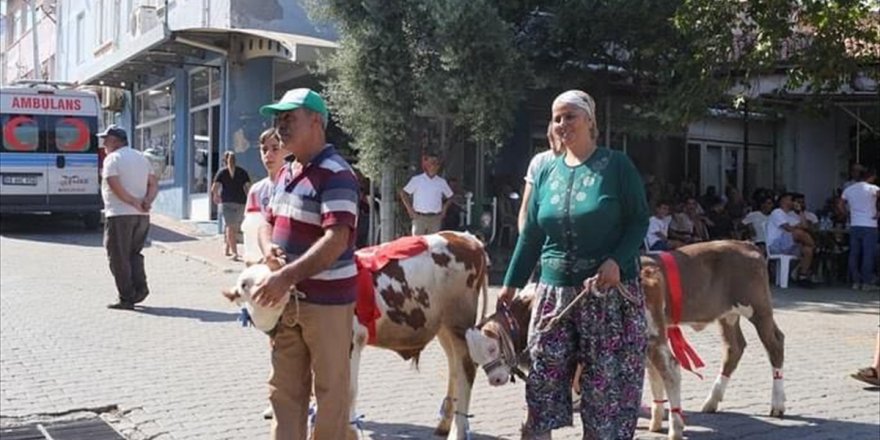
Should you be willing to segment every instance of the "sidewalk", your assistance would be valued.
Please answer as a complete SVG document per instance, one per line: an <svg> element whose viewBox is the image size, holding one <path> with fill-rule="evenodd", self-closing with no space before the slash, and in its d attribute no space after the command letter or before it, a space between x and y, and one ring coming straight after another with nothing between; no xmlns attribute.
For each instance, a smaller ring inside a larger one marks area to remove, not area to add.
<svg viewBox="0 0 880 440"><path fill-rule="evenodd" d="M223 251L224 245L224 236L221 234L207 235L195 225L165 215L152 213L151 218L150 240L153 246L164 251L182 255L189 259L218 268L225 273L237 273L245 267L244 263L240 261L234 261L224 255Z"/></svg>

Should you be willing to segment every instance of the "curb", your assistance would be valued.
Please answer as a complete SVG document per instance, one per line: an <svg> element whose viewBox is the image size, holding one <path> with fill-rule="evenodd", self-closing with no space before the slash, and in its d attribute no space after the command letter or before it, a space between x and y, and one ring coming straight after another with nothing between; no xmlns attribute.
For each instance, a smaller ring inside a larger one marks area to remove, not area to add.
<svg viewBox="0 0 880 440"><path fill-rule="evenodd" d="M223 273L236 273L237 271L231 268L224 267L209 259L201 256L197 254L181 250L176 247L165 242L150 240L150 245L167 252L185 257L186 259L195 261L219 270Z"/></svg>

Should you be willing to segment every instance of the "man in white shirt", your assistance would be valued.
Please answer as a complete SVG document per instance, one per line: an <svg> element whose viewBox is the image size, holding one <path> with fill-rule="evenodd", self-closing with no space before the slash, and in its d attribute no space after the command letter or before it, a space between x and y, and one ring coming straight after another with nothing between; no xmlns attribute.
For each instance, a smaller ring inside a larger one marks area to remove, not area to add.
<svg viewBox="0 0 880 440"><path fill-rule="evenodd" d="M765 197L761 202L759 209L748 213L742 220L742 224L752 227L751 228L750 234L755 244L766 247L766 224L773 209L773 201L771 197Z"/></svg>
<svg viewBox="0 0 880 440"><path fill-rule="evenodd" d="M793 211L793 193L784 193L779 200L779 208L772 211L768 220L767 235L766 240L768 252L774 254L800 255L801 260L798 266L798 281L804 284L809 284L809 280L813 257L815 252L815 241L808 231L809 226L804 214L798 214Z"/></svg>
<svg viewBox="0 0 880 440"><path fill-rule="evenodd" d="M854 284L852 289L861 290L873 290L877 288L874 278L875 259L878 240L878 221L877 204L879 188L874 184L876 177L874 169L863 170L860 181L847 187L843 192L842 197L847 203L850 219L850 242L849 271Z"/></svg>
<svg viewBox="0 0 880 440"><path fill-rule="evenodd" d="M103 163L102 174L102 195L105 207L104 211L106 219L104 241L108 256L111 272L114 277L118 293L118 302L108 305L112 309L132 310L135 304L144 300L149 294L144 267L142 251L150 227L149 212L158 190L157 180L152 167L146 158L139 152L128 146L126 130L110 124L105 131L96 136L103 140L102 146L107 153Z"/></svg>
<svg viewBox="0 0 880 440"><path fill-rule="evenodd" d="M411 178L407 184L400 192L401 199L412 221L412 235L422 235L434 233L439 231L454 193L445 180L438 175L440 164L439 158L436 154L428 153L422 162L424 172Z"/></svg>

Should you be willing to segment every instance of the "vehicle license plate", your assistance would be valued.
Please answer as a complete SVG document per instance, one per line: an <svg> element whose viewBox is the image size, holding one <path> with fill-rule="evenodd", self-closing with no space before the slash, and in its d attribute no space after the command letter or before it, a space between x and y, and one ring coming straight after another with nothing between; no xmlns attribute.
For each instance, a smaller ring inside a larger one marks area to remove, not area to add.
<svg viewBox="0 0 880 440"><path fill-rule="evenodd" d="M30 186L37 186L38 176L36 175L12 174L14 175L2 175L2 183L5 185Z"/></svg>

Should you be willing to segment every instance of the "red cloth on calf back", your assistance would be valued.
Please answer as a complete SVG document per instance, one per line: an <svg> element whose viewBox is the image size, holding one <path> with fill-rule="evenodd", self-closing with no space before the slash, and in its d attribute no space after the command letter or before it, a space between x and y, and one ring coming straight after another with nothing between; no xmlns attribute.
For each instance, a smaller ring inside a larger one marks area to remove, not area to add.
<svg viewBox="0 0 880 440"><path fill-rule="evenodd" d="M368 344L375 343L376 332L375 323L381 315L376 305L375 289L373 279L374 274L384 268L390 261L403 259L415 256L424 252L428 249L427 240L422 236L406 236L390 242L362 249L356 251L355 258L358 272L357 277L357 298L355 312L359 322L368 329Z"/></svg>

